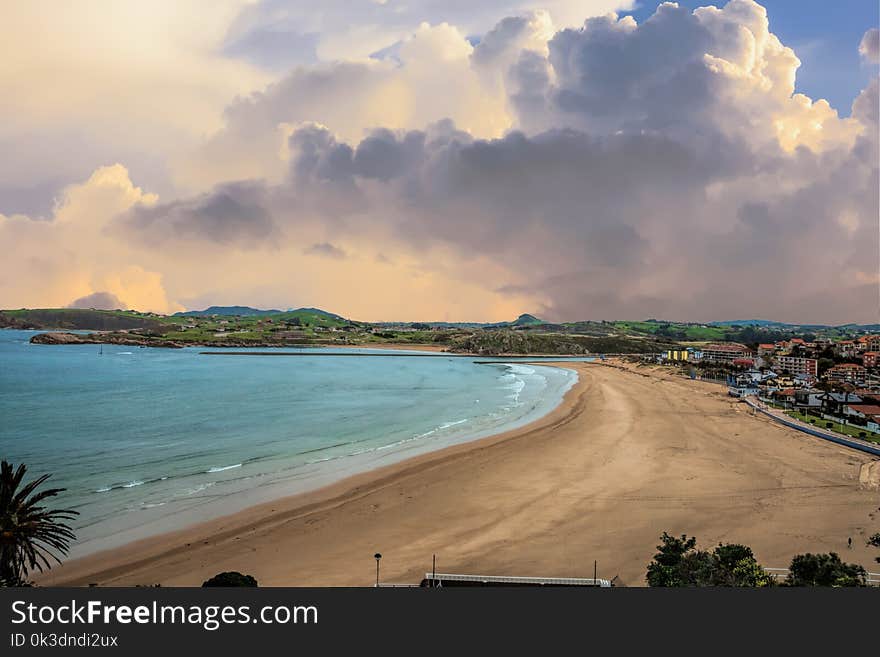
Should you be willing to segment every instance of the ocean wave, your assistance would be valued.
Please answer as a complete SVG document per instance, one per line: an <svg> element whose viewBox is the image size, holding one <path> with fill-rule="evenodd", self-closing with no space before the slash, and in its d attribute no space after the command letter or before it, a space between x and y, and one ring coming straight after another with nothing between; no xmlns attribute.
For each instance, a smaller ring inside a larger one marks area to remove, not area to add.
<svg viewBox="0 0 880 657"><path fill-rule="evenodd" d="M233 464L234 465L212 467L205 472L205 474L215 473L242 467L243 463Z"/></svg>
<svg viewBox="0 0 880 657"><path fill-rule="evenodd" d="M127 482L113 484L109 486L105 486L95 490L96 493L101 493L119 489L127 489L136 487L162 480L160 479L147 480L149 481L139 480L134 480Z"/></svg>
<svg viewBox="0 0 880 657"><path fill-rule="evenodd" d="M524 365L516 364L508 364L507 366L512 374L517 375L532 375L536 373L536 370L530 367Z"/></svg>
<svg viewBox="0 0 880 657"><path fill-rule="evenodd" d="M192 495L203 491L215 485L217 482L208 482L183 491L182 495Z"/></svg>
<svg viewBox="0 0 880 657"><path fill-rule="evenodd" d="M440 425L440 430L444 429L459 425L467 422L468 420L467 418L459 420L447 422Z"/></svg>

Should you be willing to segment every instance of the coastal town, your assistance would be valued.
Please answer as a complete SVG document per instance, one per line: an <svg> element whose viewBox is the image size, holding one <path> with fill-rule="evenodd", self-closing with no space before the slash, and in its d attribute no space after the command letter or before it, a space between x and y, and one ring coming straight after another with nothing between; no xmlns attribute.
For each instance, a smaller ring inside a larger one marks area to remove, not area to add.
<svg viewBox="0 0 880 657"><path fill-rule="evenodd" d="M819 337L808 340L797 337L773 342L759 343L755 349L740 343L720 343L669 350L653 359L660 362L681 368L692 378L713 380L727 384L730 395L743 398L752 398L769 407L779 409L797 420L858 438L880 442L880 334L869 334L850 339L835 340Z"/></svg>

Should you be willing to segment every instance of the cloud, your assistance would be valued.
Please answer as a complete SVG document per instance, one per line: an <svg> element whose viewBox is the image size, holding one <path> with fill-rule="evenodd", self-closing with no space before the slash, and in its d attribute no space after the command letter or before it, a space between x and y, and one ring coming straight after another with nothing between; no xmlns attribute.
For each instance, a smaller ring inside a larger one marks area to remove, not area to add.
<svg viewBox="0 0 880 657"><path fill-rule="evenodd" d="M158 244L191 240L208 241L221 245L233 245L244 248L252 248L258 245L269 243L278 235L273 218L265 208L267 194L263 184L248 182L235 182L218 186L211 192L191 199L151 205L140 204L132 206L131 210L117 221L116 230L133 235L146 244Z"/></svg>
<svg viewBox="0 0 880 657"><path fill-rule="evenodd" d="M70 308L78 308L102 310L106 310L127 309L127 305L114 295L108 292L96 292L76 299L67 306Z"/></svg>
<svg viewBox="0 0 880 657"><path fill-rule="evenodd" d="M286 0L261 0L246 5L230 24L226 38L226 49L237 46L237 54L273 69L285 64L290 65L308 63L314 55L323 60L334 60L363 58L407 37L424 21L433 25L446 23L458 26L464 34L483 34L495 25L499 17L524 14L535 5L530 0L483 0L478 3L462 0L419 0L379 2L373 1L325 0L320 3L299 3ZM540 4L558 26L577 26L588 16L595 16L618 10L631 9L636 3L632 0L546 0ZM302 40L306 35L311 41L309 48L302 48Z"/></svg>
<svg viewBox="0 0 880 657"><path fill-rule="evenodd" d="M488 89L485 84L486 74L472 63L473 47L461 31L450 24L430 25L425 22L401 40L395 59L322 62L312 67L298 67L262 90L239 98L226 107L223 126L193 152L174 161L175 181L189 189L203 191L223 181L238 179L262 179L277 183L284 179L287 169L287 138L300 124L312 122L322 124L345 140L359 140L374 128L411 129L449 118L463 129L482 136L499 136L512 126L512 117L503 88Z"/></svg>
<svg viewBox="0 0 880 657"><path fill-rule="evenodd" d="M704 319L755 313L804 321L876 321L877 305L868 285L878 268L876 101L868 89L854 104L853 118L841 119L828 104L793 92L798 58L771 33L765 9L750 0L732 0L722 9L707 7L693 11L664 4L644 24L611 16L588 20L583 28L559 31L542 50L522 34L534 34L535 20L504 21L469 55L483 79L499 85L516 103L527 95L530 105L518 115L522 129L483 139L445 119L420 130L379 128L360 139L346 140L328 126L311 123L295 127L288 141L288 178L276 186L270 211L281 226L311 226L362 244L390 234L400 248L414 251L432 244L470 258L489 258L503 269L491 287L528 298L549 319L668 316ZM804 258L803 253L822 253L822 258Z"/></svg>
<svg viewBox="0 0 880 657"><path fill-rule="evenodd" d="M870 63L876 64L880 63L880 29L876 28L871 28L865 32L859 46L859 52L864 59Z"/></svg>
<svg viewBox="0 0 880 657"><path fill-rule="evenodd" d="M345 259L347 255L346 251L328 242L324 242L322 243L316 243L303 250L303 253L307 255L312 255L334 259Z"/></svg>
<svg viewBox="0 0 880 657"><path fill-rule="evenodd" d="M114 307L129 307L160 312L173 312L180 309L180 305L169 300L163 285L163 275L149 268L149 263L159 264L149 251L133 248L125 241L119 241L111 229L116 217L134 207L148 208L157 202L157 197L132 184L125 166L117 164L98 168L83 182L66 187L60 194L50 217L43 219L22 215L0 216L0 241L5 247L4 259L0 259L0 305L7 307L63 307L75 299L74 304L106 303Z"/></svg>
<svg viewBox="0 0 880 657"><path fill-rule="evenodd" d="M193 191L161 201L133 184L125 167L101 168L84 183L65 189L47 222L20 216L0 217L0 239L14 245L12 263L0 265L0 301L13 307L26 298L67 300L104 289L141 308L129 290L163 308L219 290L263 306L322 305L362 319L444 319L507 319L526 310L554 320L662 317L707 320L748 315L811 322L878 321L878 79L854 101L850 118L842 118L827 102L794 93L799 58L772 33L765 9L750 0L731 0L722 8L663 5L642 24L613 14L567 24L539 11L508 17L472 41L466 27L439 24L416 27L396 36L395 59L322 62L291 71L272 84L227 105L222 124L175 174ZM253 29L268 29L263 13L231 38L235 43ZM13 272L24 272L31 283L3 287ZM342 257L356 243L358 252L383 257ZM295 21L286 27L304 34L313 28Z"/></svg>
<svg viewBox="0 0 880 657"><path fill-rule="evenodd" d="M136 3L114 3L110 12L106 3L61 4L46 0L4 5L0 34L5 49L0 66L0 87L4 90L0 113L0 151L17 155L0 159L0 185L17 199L14 205L6 203L6 191L0 198L0 212L47 211L46 204L40 204L33 194L48 187L48 202L72 182L82 180L103 163L121 161L152 189L168 194L175 190L167 161L192 150L206 134L222 127L223 107L235 96L267 84L271 76L241 60L224 56L218 47L229 25L245 3L240 0L217 0L208 12L196 4L162 0L151 2L148 11Z"/></svg>

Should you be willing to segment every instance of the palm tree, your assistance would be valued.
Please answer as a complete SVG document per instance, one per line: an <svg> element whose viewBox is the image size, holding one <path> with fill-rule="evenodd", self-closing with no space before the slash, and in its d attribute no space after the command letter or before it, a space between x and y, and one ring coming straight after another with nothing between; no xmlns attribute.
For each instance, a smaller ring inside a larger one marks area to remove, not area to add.
<svg viewBox="0 0 880 657"><path fill-rule="evenodd" d="M35 493L36 489L49 478L48 473L22 485L22 481L27 469L23 463L14 469L11 463L4 460L0 465L0 586L26 586L28 572L35 569L41 571L51 568L50 558L61 564L61 557L67 554L70 544L75 538L74 532L65 522L73 519L79 512L71 510L48 509L41 505L43 501L65 490L61 488L48 489Z"/></svg>

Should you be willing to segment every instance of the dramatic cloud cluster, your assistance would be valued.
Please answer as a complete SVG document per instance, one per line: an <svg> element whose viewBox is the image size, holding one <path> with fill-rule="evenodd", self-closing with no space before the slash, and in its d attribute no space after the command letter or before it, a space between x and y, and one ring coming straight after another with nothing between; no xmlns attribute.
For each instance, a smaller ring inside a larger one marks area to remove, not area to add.
<svg viewBox="0 0 880 657"><path fill-rule="evenodd" d="M170 164L177 184L191 193L163 202L133 186L125 169L112 166L64 192L50 221L0 216L0 237L20 246L10 264L0 264L0 274L14 270L39 279L31 285L0 283L0 305L24 305L37 288L45 300L108 291L133 308L149 289L153 310L211 302L321 305L362 319L503 319L526 310L558 320L661 317L704 320L749 316L818 322L880 322L880 228L878 224L878 84L875 76L844 119L826 102L795 93L796 55L771 32L765 9L751 0L732 0L724 6L689 10L666 2L644 23L610 14L559 30L558 11L517 13L469 40L471 26L423 25L407 35L383 36L388 47L372 58L300 66L256 93L241 97L226 108L222 128ZM239 15L223 46L259 61L276 42L255 37L279 21L301 35L304 50L332 47L297 16L271 11L271 1ZM866 61L877 61L877 30L869 30L858 47ZM95 210L81 217L74 208L93 197ZM140 273L110 280L122 263Z"/></svg>

